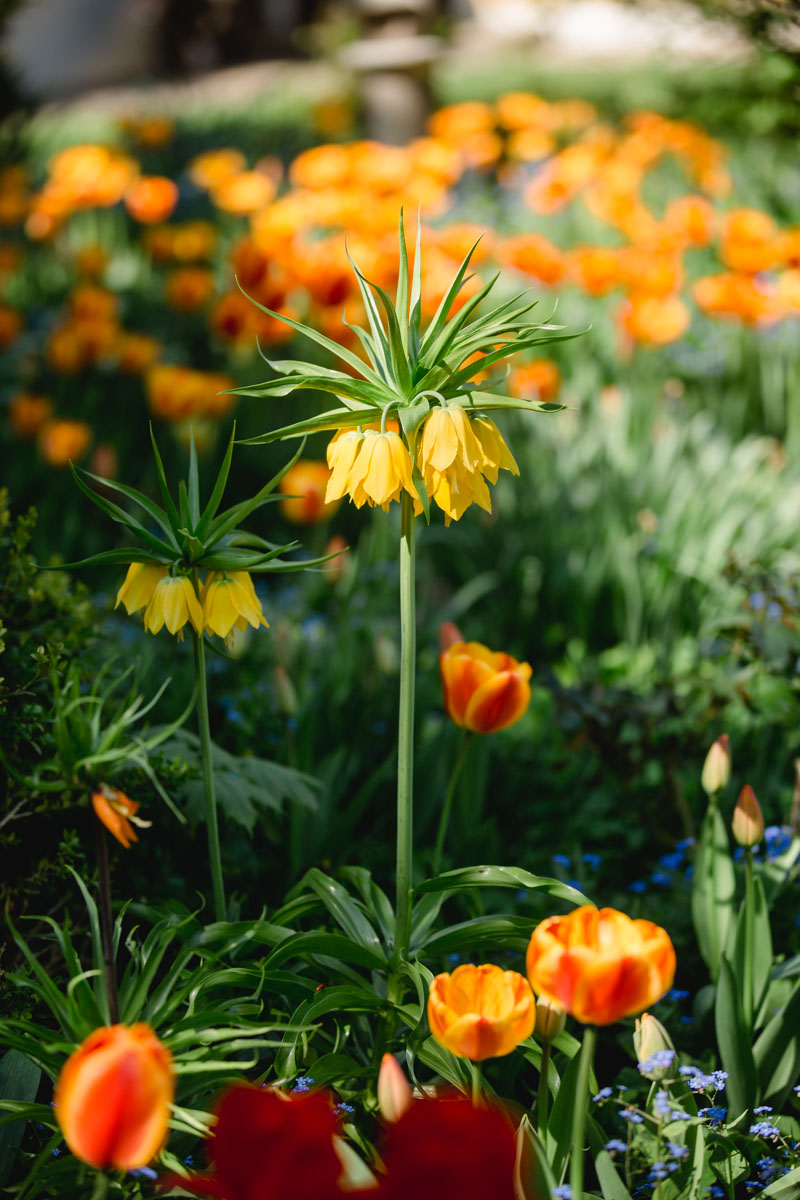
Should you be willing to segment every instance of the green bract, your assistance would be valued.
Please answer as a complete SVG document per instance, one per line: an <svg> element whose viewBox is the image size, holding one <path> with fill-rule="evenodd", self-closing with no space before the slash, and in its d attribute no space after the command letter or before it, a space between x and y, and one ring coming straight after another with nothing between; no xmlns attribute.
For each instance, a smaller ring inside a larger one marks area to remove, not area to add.
<svg viewBox="0 0 800 1200"><path fill-rule="evenodd" d="M466 275L478 241L466 255L427 329L421 330L421 253L419 220L413 269L410 273L402 210L399 221L400 264L395 302L381 287L365 278L351 257L368 320L369 330L342 322L356 334L366 354L366 361L312 328L254 302L264 312L310 338L345 363L351 371L333 369L298 360L267 360L280 377L262 384L235 389L235 394L254 396L283 396L302 388L333 393L341 403L340 407L247 440L243 444L261 444L320 431L362 425L396 412L413 458L417 434L433 403L457 403L481 413L505 408L527 411L557 411L565 406L477 390L475 378L481 371L544 342L577 336L558 325L532 322L526 318L537 303L521 292L482 316L475 315L499 278L497 274L451 316L453 305L464 284L473 276ZM427 514L428 502L421 475L415 464L413 478Z"/></svg>
<svg viewBox="0 0 800 1200"><path fill-rule="evenodd" d="M177 506L168 487L160 454L151 427L151 435L163 508L135 488L71 467L73 477L86 496L139 541L140 546L107 550L66 566L70 567L137 562L170 566L184 572L200 569L215 571L283 572L300 570L328 561L325 557L291 563L281 561L280 554L299 548L300 543L295 541L279 546L251 533L238 532L238 527L258 508L279 498L273 494L280 481L302 452L302 448L279 472L252 497L218 513L229 474L235 437L235 424L209 500L200 508L198 463L193 438L190 444L189 481L180 480ZM81 476L85 476L110 491L115 492L136 504L161 531L162 536L153 533L139 520L112 501L90 488Z"/></svg>

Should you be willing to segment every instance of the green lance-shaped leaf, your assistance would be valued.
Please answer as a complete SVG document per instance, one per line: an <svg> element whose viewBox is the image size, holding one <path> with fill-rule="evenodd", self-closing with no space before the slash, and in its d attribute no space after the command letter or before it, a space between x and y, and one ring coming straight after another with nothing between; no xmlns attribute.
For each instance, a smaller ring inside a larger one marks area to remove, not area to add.
<svg viewBox="0 0 800 1200"><path fill-rule="evenodd" d="M480 865L448 871L424 882L415 888L415 896L424 895L431 892L464 890L475 887L501 887L526 888L578 906L590 903L577 889L554 878L534 875L520 868L513 867Z"/></svg>
<svg viewBox="0 0 800 1200"><path fill-rule="evenodd" d="M782 1108L788 1094L800 1075L800 981L798 981L782 1009L772 1017L755 1043L753 1052L758 1078L759 1103L770 1105L778 1111Z"/></svg>
<svg viewBox="0 0 800 1200"><path fill-rule="evenodd" d="M734 914L735 892L735 876L726 827L716 802L713 798L708 807L698 843L692 881L692 916L701 953L714 980L719 975L721 955L728 943L729 931Z"/></svg>
<svg viewBox="0 0 800 1200"><path fill-rule="evenodd" d="M6 1051L0 1063L0 1096L7 1101L14 1101L23 1104L31 1104L35 1099L42 1071L27 1056L16 1049ZM24 1119L3 1124L0 1128L0 1186L5 1184L11 1169L15 1150L20 1144L26 1123Z"/></svg>
<svg viewBox="0 0 800 1200"><path fill-rule="evenodd" d="M770 923L763 885L760 878L755 878L753 886L754 918L752 995L753 999L753 1018L757 1018L769 984L773 960L773 950ZM735 921L729 927L726 955L731 963L736 978L744 983L746 971L746 955L745 951L747 915L745 898L741 904Z"/></svg>
<svg viewBox="0 0 800 1200"><path fill-rule="evenodd" d="M743 1113L751 1109L755 1103L757 1088L756 1068L748 1030L743 1017L738 981L727 958L723 953L720 958L715 1009L715 1023L717 1039L724 1069L728 1072L726 1091L730 1119L734 1120Z"/></svg>

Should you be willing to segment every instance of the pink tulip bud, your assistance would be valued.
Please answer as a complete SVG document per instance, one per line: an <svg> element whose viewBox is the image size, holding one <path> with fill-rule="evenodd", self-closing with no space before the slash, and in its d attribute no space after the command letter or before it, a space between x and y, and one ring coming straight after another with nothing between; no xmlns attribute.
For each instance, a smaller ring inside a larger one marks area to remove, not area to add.
<svg viewBox="0 0 800 1200"><path fill-rule="evenodd" d="M728 734L722 734L712 745L709 750L702 770L701 781L703 788L710 797L725 787L730 780L731 768L731 754Z"/></svg>
<svg viewBox="0 0 800 1200"><path fill-rule="evenodd" d="M400 1066L392 1054L385 1053L382 1058L377 1087L377 1093L379 1108L384 1120L390 1123L396 1123L412 1105L412 1095L410 1086Z"/></svg>
<svg viewBox="0 0 800 1200"><path fill-rule="evenodd" d="M457 626L451 621L446 621L441 624L439 632L439 641L440 651L444 652L453 644L464 641L463 635Z"/></svg>
<svg viewBox="0 0 800 1200"><path fill-rule="evenodd" d="M750 784L743 787L738 798L732 821L732 829L733 837L740 846L751 847L760 841L764 835L765 824L761 807Z"/></svg>

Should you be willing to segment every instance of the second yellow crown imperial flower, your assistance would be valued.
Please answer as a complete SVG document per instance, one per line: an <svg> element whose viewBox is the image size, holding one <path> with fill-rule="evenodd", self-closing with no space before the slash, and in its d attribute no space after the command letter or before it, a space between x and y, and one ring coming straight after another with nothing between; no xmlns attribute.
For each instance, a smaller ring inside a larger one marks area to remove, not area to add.
<svg viewBox="0 0 800 1200"><path fill-rule="evenodd" d="M519 469L498 429L491 420L482 416L469 416L461 405L449 404L433 409L424 424L419 451L420 466L429 495L446 514L447 524L452 519L459 519L472 502L491 512L491 500L486 480L495 484L501 467L518 476Z"/></svg>
<svg viewBox="0 0 800 1200"><path fill-rule="evenodd" d="M156 585L144 614L144 628L155 635L165 626L171 634L178 633L182 639L182 629L189 621L198 634L202 634L203 624L203 611L190 578L186 575L164 576Z"/></svg>
<svg viewBox="0 0 800 1200"><path fill-rule="evenodd" d="M233 628L243 631L248 623L255 629L262 625L268 628L268 623L264 617L261 604L255 592L250 574L244 570L210 574L202 590L203 620L206 629L224 638L228 638Z"/></svg>
<svg viewBox="0 0 800 1200"><path fill-rule="evenodd" d="M443 1046L458 1056L477 1061L508 1054L533 1033L535 1017L534 996L526 979L517 972L504 970L493 964L473 965L464 963L453 972L437 975L431 983L427 1012L432 1035Z"/></svg>
<svg viewBox="0 0 800 1200"><path fill-rule="evenodd" d="M409 452L402 439L395 431L361 430L340 430L328 445L327 460L332 473L327 486L325 502L330 503L348 494L358 509L366 503L381 506L386 512L391 501L399 499L405 489L418 503L418 495L412 479L412 464Z"/></svg>
<svg viewBox="0 0 800 1200"><path fill-rule="evenodd" d="M128 614L132 615L148 605L159 581L167 576L168 572L166 567L139 562L131 562L125 579L116 596L115 608L122 603Z"/></svg>

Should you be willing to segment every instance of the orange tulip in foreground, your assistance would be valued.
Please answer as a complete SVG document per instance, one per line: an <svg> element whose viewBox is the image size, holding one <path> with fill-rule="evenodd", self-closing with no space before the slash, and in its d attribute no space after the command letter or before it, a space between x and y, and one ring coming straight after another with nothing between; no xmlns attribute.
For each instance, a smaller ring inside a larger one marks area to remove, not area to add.
<svg viewBox="0 0 800 1200"><path fill-rule="evenodd" d="M672 985L676 964L674 949L666 930L646 920L634 920L614 909L582 906L565 916L549 917L533 931L527 954L527 974L533 991L561 1005L571 1015L585 1024L607 1025L640 1012L656 1002Z"/></svg>
<svg viewBox="0 0 800 1200"><path fill-rule="evenodd" d="M463 964L453 972L437 975L431 985L428 1002L428 1018L432 1034L439 1043L454 1054L476 1062L508 1054L533 1033L535 1017L534 997L525 978L516 972L504 970L493 964L475 965Z"/></svg>
<svg viewBox="0 0 800 1200"><path fill-rule="evenodd" d="M480 643L455 642L439 656L445 706L450 717L459 726L477 733L491 733L512 725L524 715L530 702L530 679L532 671L528 663L518 661L506 653L492 651Z"/></svg>
<svg viewBox="0 0 800 1200"><path fill-rule="evenodd" d="M68 1059L57 1082L54 1096L55 1114L68 1147L78 1157L97 1168L128 1170L146 1165L160 1149L166 1137L169 1109L174 1093L171 1055L148 1025L141 1023L129 1027L121 1024L95 1029Z"/></svg>

